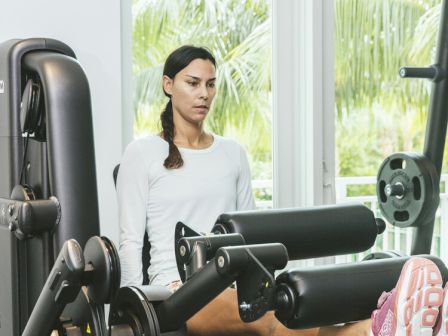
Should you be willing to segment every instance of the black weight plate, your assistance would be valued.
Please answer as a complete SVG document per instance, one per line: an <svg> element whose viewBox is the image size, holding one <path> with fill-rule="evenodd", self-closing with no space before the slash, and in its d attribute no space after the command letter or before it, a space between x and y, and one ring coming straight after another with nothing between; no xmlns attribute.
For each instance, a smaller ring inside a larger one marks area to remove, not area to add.
<svg viewBox="0 0 448 336"><path fill-rule="evenodd" d="M160 331L154 309L151 303L147 301L144 295L135 287L122 287L119 290L111 306L109 322L109 326L128 324L134 330L134 335L138 336L142 335L149 336L160 336Z"/></svg>
<svg viewBox="0 0 448 336"><path fill-rule="evenodd" d="M378 173L377 188L377 193L380 210L387 221L392 224L399 227L404 227L424 225L435 213L438 203L439 197L438 176L434 166L426 157L420 154L407 152L409 153L396 153L387 158L382 164ZM395 185L400 184L404 186L405 191L404 195L398 196L388 196L385 191L387 185Z"/></svg>
<svg viewBox="0 0 448 336"><path fill-rule="evenodd" d="M386 196L386 202L381 202L381 207L387 219L394 225L399 225L408 226L407 223L414 222L422 210L424 203L424 198L420 197L416 199L413 192L414 188L414 181L418 181L421 189L425 192L428 188L426 185L419 167L414 158L395 154L390 159L382 168L380 182L385 181L381 186L386 185L402 184L405 189L405 194L400 198L393 196ZM397 162L407 164L402 168L397 167Z"/></svg>
<svg viewBox="0 0 448 336"><path fill-rule="evenodd" d="M385 160L380 169L378 176L377 192L381 211L385 217L391 224L401 226L407 226L415 221L422 209L423 205L423 201L422 197L415 199L413 193L413 181L417 180L420 187L426 190L426 187L421 179L421 173L418 166L414 160L405 155L398 153L391 156ZM404 195L396 196L387 195L385 187L398 184L403 185L405 190Z"/></svg>
<svg viewBox="0 0 448 336"><path fill-rule="evenodd" d="M401 257L406 256L399 251L393 250L390 251L389 251L376 252L369 254L363 258L363 261L375 260L380 259L384 259Z"/></svg>
<svg viewBox="0 0 448 336"><path fill-rule="evenodd" d="M113 299L118 291L120 287L121 279L121 269L119 255L117 250L115 246L111 240L104 236L101 237L101 238L105 244L108 250L111 261L111 280L109 297L106 303L110 303Z"/></svg>
<svg viewBox="0 0 448 336"><path fill-rule="evenodd" d="M112 243L107 239L94 236L89 239L86 244L84 250L84 256L86 264L90 263L93 267L93 280L88 286L88 295L92 300L94 302L98 304L110 303L118 290L120 279L120 275L119 258L117 262L117 253Z"/></svg>
<svg viewBox="0 0 448 336"><path fill-rule="evenodd" d="M144 297L147 305L147 307L150 313L147 318L151 317L152 318L152 322L149 324L154 326L154 331L158 336L160 333L160 328L155 310L152 303L150 302L148 297L137 287L136 289L139 290L140 294Z"/></svg>

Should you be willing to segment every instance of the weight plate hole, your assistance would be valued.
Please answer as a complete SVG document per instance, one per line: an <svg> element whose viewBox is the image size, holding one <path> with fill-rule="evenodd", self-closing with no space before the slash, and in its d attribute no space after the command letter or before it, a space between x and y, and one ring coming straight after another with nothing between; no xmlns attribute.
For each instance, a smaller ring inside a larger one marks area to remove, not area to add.
<svg viewBox="0 0 448 336"><path fill-rule="evenodd" d="M420 200L421 196L421 186L420 181L418 177L414 177L412 180L413 186L414 186L413 191L415 201L416 200Z"/></svg>
<svg viewBox="0 0 448 336"><path fill-rule="evenodd" d="M381 202L384 203L387 201L387 195L385 193L386 182L383 180L381 180L379 184L379 188L380 198Z"/></svg>
<svg viewBox="0 0 448 336"><path fill-rule="evenodd" d="M408 211L395 211L394 214L394 219L397 221L404 222L408 220L409 219L409 215Z"/></svg>
<svg viewBox="0 0 448 336"><path fill-rule="evenodd" d="M401 169L405 169L406 167L406 162L405 160L400 158L398 158L391 160L390 165L390 166L392 170Z"/></svg>

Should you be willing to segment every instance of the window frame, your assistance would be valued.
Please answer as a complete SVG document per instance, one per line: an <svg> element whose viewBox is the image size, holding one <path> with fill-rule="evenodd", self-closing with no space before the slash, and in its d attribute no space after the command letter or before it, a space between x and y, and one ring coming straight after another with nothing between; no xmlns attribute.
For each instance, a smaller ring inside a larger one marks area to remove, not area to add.
<svg viewBox="0 0 448 336"><path fill-rule="evenodd" d="M272 14L273 48L272 80L273 96L273 194L274 208L297 207L335 203L335 138L334 49L334 0L284 0L273 2Z"/></svg>

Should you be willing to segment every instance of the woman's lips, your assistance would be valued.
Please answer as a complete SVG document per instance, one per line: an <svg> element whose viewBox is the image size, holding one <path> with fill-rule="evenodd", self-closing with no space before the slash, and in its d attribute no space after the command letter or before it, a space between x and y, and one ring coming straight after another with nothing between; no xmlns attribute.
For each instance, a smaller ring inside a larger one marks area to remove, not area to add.
<svg viewBox="0 0 448 336"><path fill-rule="evenodd" d="M197 110L203 111L207 111L208 109L208 107L204 105L199 105L201 106L195 106L193 107Z"/></svg>

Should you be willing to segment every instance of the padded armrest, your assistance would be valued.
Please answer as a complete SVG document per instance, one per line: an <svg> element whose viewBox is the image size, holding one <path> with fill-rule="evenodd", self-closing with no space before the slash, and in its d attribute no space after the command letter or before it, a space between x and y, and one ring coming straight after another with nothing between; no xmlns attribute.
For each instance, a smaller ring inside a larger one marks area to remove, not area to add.
<svg viewBox="0 0 448 336"><path fill-rule="evenodd" d="M383 291L390 291L395 285L398 279L403 265L410 257L403 257L378 260L366 261L355 263L307 268L307 269L285 271L277 277L277 285L286 283L295 295L295 305L289 313L277 311L276 316L288 328L297 329L317 327L360 320L369 318L376 307L378 299ZM435 262L439 268L445 283L448 279L448 270L442 261L437 257L424 255Z"/></svg>

